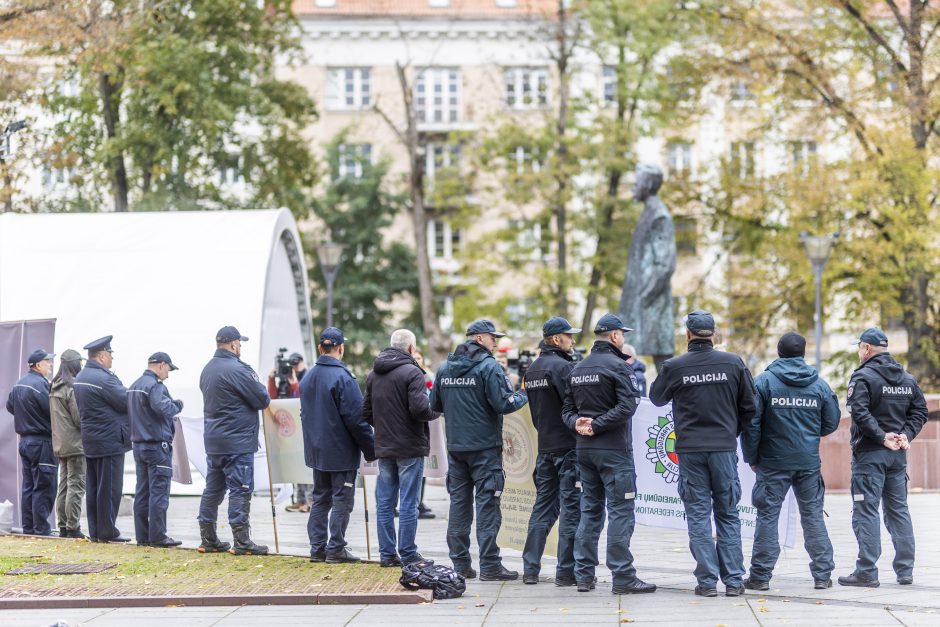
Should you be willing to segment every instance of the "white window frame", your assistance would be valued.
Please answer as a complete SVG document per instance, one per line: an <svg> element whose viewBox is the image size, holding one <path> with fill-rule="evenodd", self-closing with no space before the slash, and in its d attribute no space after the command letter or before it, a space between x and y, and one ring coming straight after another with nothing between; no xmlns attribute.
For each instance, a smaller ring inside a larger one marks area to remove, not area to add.
<svg viewBox="0 0 940 627"><path fill-rule="evenodd" d="M327 110L360 110L369 108L372 104L372 76L370 67L329 67L327 71L327 83L326 106Z"/></svg>
<svg viewBox="0 0 940 627"><path fill-rule="evenodd" d="M601 96L603 103L608 105L616 103L617 97L617 78L616 67L611 65L604 65L602 69L602 86Z"/></svg>
<svg viewBox="0 0 940 627"><path fill-rule="evenodd" d="M226 163L219 165L218 170L220 187L225 186L235 185L242 182L242 170L240 157L233 155L231 159Z"/></svg>
<svg viewBox="0 0 940 627"><path fill-rule="evenodd" d="M666 157L668 171L671 176L690 176L693 172L693 145L689 142L681 140L667 142L666 151L667 153Z"/></svg>
<svg viewBox="0 0 940 627"><path fill-rule="evenodd" d="M550 98L549 73L548 68L520 66L522 67L508 67L504 69L504 103L507 108L515 110L526 110L546 108L549 104Z"/></svg>
<svg viewBox="0 0 940 627"><path fill-rule="evenodd" d="M459 68L451 67L435 67L422 68L418 70L413 90L415 113L418 124L428 125L453 124L461 121L462 96L461 91L461 72Z"/></svg>
<svg viewBox="0 0 940 627"><path fill-rule="evenodd" d="M731 143L731 163L737 165L737 171L733 173L740 179L747 179L757 176L757 149L756 142L752 141L738 141Z"/></svg>
<svg viewBox="0 0 940 627"><path fill-rule="evenodd" d="M42 167L42 189L49 191L69 187L75 174L75 166L68 166L55 168L47 166Z"/></svg>
<svg viewBox="0 0 940 627"><path fill-rule="evenodd" d="M791 165L797 172L804 176L809 175L809 169L818 152L818 145L816 141L812 140L796 140L790 142L789 148L790 148Z"/></svg>
<svg viewBox="0 0 940 627"><path fill-rule="evenodd" d="M360 180L363 176L363 163L373 164L372 145L368 143L346 143L338 145L338 175L340 179L348 177Z"/></svg>
<svg viewBox="0 0 940 627"><path fill-rule="evenodd" d="M519 145L514 148L513 155L516 165L516 172L519 176L529 171L536 173L541 171L542 164L541 159L537 158L533 151L523 145Z"/></svg>
<svg viewBox="0 0 940 627"><path fill-rule="evenodd" d="M438 218L427 220L427 238L428 254L431 259L449 261L454 259L456 253L459 253L463 243L463 230L452 226L447 220ZM438 249L437 238L439 233L442 239L439 253Z"/></svg>

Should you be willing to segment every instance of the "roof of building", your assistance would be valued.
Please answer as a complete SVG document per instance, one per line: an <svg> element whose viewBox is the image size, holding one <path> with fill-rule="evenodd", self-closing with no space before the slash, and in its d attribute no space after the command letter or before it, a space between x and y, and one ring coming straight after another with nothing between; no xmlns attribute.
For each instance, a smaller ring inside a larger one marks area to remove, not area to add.
<svg viewBox="0 0 940 627"><path fill-rule="evenodd" d="M557 12L558 0L450 0L446 1L426 0L295 0L293 7L296 15L301 18L316 17L436 17L440 16L467 19L475 18L496 19L510 17L541 17Z"/></svg>

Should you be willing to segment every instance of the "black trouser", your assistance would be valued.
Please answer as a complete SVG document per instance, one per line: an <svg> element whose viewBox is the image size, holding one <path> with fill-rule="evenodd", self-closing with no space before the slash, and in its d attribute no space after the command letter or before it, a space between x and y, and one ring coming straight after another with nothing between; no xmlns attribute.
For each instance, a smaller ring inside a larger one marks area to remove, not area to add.
<svg viewBox="0 0 940 627"><path fill-rule="evenodd" d="M451 560L456 570L464 570L471 566L470 547L470 530L473 522L474 500L476 505L476 532L480 553L480 571L492 573L499 570L502 564L496 539L501 523L500 500L504 486L504 477L501 448L491 448L486 450L467 452L448 452L449 465L447 479L447 487L451 502L447 533L447 540Z"/></svg>
<svg viewBox="0 0 940 627"><path fill-rule="evenodd" d="M86 508L90 538L105 541L119 537L120 533L115 524L119 509L123 486L124 464L125 454L87 458L86 471Z"/></svg>
<svg viewBox="0 0 940 627"><path fill-rule="evenodd" d="M172 473L172 447L167 443L146 443L133 443L133 452L136 465L137 481L134 504L135 531L137 544L161 542L167 538L166 518L169 502Z"/></svg>
<svg viewBox="0 0 940 627"><path fill-rule="evenodd" d="M322 471L313 469L313 502L308 520L308 536L311 546L311 555L323 552L329 555L341 554L346 546L345 535L354 505L355 485L357 470L337 471Z"/></svg>
<svg viewBox="0 0 940 627"><path fill-rule="evenodd" d="M21 511L23 534L49 535L51 531L49 520L52 512L57 486L57 477L58 463L53 452L51 438L40 436L25 435L20 438L18 449L22 465Z"/></svg>
<svg viewBox="0 0 940 627"><path fill-rule="evenodd" d="M530 515L523 557L525 574L536 575L540 572L540 563L549 532L560 517L558 536L556 578L574 579L574 541L580 518L581 494L578 485L578 474L577 455L575 450L541 454L537 457L533 478L536 488L536 499Z"/></svg>

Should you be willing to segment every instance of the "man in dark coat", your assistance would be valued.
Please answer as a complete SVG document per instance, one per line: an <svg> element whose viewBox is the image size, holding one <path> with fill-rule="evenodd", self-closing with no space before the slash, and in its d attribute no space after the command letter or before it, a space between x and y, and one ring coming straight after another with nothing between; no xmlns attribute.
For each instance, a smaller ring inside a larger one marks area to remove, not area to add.
<svg viewBox="0 0 940 627"><path fill-rule="evenodd" d="M21 494L22 529L24 534L51 535L50 517L57 487L56 475L57 461L53 452L49 394L50 390L49 376L51 372L54 354L39 349L32 352L28 358L29 371L12 388L6 404L7 411L14 416L14 429L19 436L19 453L22 465L23 479Z"/></svg>
<svg viewBox="0 0 940 627"><path fill-rule="evenodd" d="M345 338L339 329L329 326L320 336L319 349L320 355L315 366L303 378L300 389L301 415L306 465L313 469L314 501L308 521L308 535L311 546L311 561L336 563L361 561L348 550L345 535L354 504L355 484L361 456L372 462L375 458L373 429L362 416L362 395L354 376L342 361Z"/></svg>
<svg viewBox="0 0 940 627"><path fill-rule="evenodd" d="M101 542L128 542L128 538L121 536L115 524L122 493L125 455L131 448L129 417L127 411L127 391L120 380L110 369L113 362L111 342L113 336L108 335L82 347L88 351L88 361L74 381L75 395L80 414L82 439L86 460L86 508L90 540Z"/></svg>
<svg viewBox="0 0 940 627"><path fill-rule="evenodd" d="M362 412L364 419L375 428L375 453L380 467L376 487L377 528L379 541L381 566L399 566L423 560L415 544L418 514L418 505L425 458L430 452L429 422L440 416L431 411L426 384L425 373L413 357L416 347L416 336L408 329L399 329L392 334L390 346L379 354L367 379ZM400 494L400 513L397 546L393 510L399 503Z"/></svg>

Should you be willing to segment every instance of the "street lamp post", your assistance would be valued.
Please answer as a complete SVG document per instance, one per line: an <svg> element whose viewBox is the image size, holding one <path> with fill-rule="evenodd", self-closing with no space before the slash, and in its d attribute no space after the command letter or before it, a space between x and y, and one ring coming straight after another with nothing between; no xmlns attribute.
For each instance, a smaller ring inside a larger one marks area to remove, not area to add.
<svg viewBox="0 0 940 627"><path fill-rule="evenodd" d="M18 120L7 125L0 134L0 166L4 166L7 159L13 156L14 151L12 141L13 134L26 128L27 124L25 120ZM13 208L12 199L12 178L8 172L5 172L3 184L8 194L4 207L4 212L12 212Z"/></svg>
<svg viewBox="0 0 940 627"><path fill-rule="evenodd" d="M815 326L816 364L817 370L821 370L821 355L822 333L821 293L822 275L831 252L832 246L839 236L838 232L829 235L819 236L810 236L807 232L802 232L799 236L805 247L806 253L811 263L814 275L815 289L815 313L814 318Z"/></svg>
<svg viewBox="0 0 940 627"><path fill-rule="evenodd" d="M339 268L342 252L346 246L331 241L327 241L316 246L317 255L327 286L327 297L326 326L329 327L333 326L333 290L334 282Z"/></svg>

